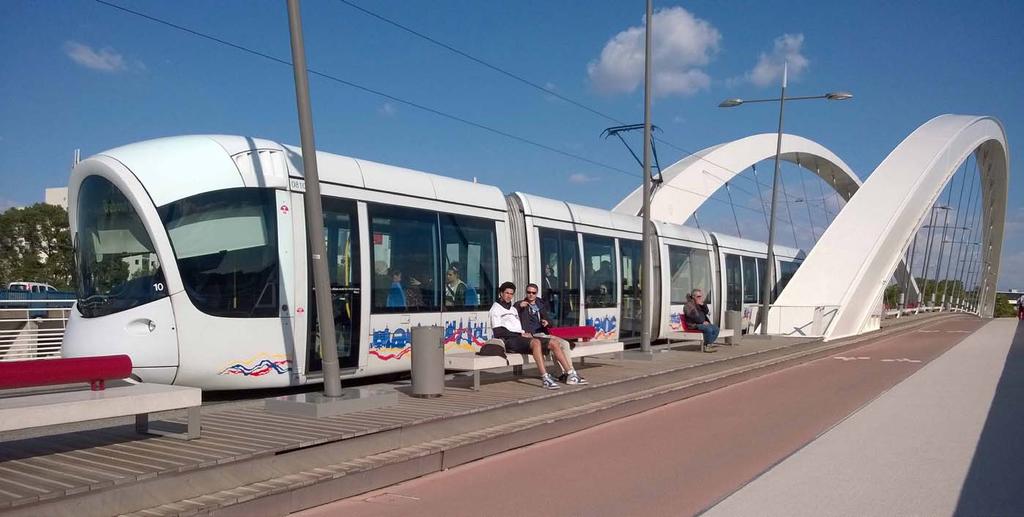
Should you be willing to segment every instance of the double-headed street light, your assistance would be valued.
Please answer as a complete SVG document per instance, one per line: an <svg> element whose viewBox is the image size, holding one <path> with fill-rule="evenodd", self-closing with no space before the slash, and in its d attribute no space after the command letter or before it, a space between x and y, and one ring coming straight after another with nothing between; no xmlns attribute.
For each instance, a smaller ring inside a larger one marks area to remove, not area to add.
<svg viewBox="0 0 1024 517"><path fill-rule="evenodd" d="M777 203L777 196L780 174L780 162L783 122L784 105L786 101L818 99L835 100L846 100L854 97L851 93L843 91L830 92L823 95L809 96L786 97L788 64L784 67L781 93L780 98L747 100L736 98L726 99L720 103L719 107L728 108L750 103L773 102L779 102L779 118L777 144L771 199L771 208L769 222L767 266L768 273L763 280L762 287L762 305L760 313L761 335L767 335L768 315L770 300L771 287L774 282L775 270L774 242L775 232L775 215Z"/></svg>

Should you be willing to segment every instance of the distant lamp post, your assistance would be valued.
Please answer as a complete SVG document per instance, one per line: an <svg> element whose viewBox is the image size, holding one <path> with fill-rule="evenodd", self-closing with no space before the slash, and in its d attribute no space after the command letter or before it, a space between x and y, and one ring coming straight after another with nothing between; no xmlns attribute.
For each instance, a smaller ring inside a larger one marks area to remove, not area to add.
<svg viewBox="0 0 1024 517"><path fill-rule="evenodd" d="M720 102L719 107L728 108L750 103L779 102L779 119L774 174L773 178L769 224L767 267L768 273L763 280L761 293L762 303L760 314L760 332L763 336L767 334L771 287L774 282L775 270L774 242L775 234L775 216L777 204L777 196L780 174L780 162L784 107L786 101L818 99L835 100L846 100L854 97L851 93L843 91L830 92L823 95L809 96L786 97L788 62L784 67L780 98L747 100L736 98L727 99Z"/></svg>

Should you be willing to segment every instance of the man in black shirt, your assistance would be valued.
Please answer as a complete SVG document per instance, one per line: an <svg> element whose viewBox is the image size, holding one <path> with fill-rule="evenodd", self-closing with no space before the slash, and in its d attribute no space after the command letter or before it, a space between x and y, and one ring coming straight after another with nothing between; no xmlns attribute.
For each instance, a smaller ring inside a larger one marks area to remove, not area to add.
<svg viewBox="0 0 1024 517"><path fill-rule="evenodd" d="M536 337L542 337L548 339L551 346L556 346L560 348L564 357L570 357L571 348L568 342L561 338L550 335L548 329L550 325L550 318L546 302L538 296L539 288L536 284L531 283L526 286L526 298L517 303L516 306L524 331ZM559 379L568 384L588 384L587 380L578 375L573 369L567 370L563 366L563 372Z"/></svg>
<svg viewBox="0 0 1024 517"><path fill-rule="evenodd" d="M704 301L704 296L701 289L694 289L688 297L688 300L684 308L684 315L686 324L689 329L699 330L703 333L705 347L711 347L717 338L719 333L719 328L710 321L709 316L710 309Z"/></svg>

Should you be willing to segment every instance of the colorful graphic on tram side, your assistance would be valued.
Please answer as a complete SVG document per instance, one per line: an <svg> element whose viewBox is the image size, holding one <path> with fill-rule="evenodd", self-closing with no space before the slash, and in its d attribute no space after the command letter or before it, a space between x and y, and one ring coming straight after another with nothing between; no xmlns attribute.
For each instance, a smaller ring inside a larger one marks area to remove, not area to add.
<svg viewBox="0 0 1024 517"><path fill-rule="evenodd" d="M411 351L411 334L409 330L405 328L399 327L392 331L388 326L383 329L373 329L370 345L369 354L385 361L401 359Z"/></svg>
<svg viewBox="0 0 1024 517"><path fill-rule="evenodd" d="M468 351L475 352L489 339L489 335L486 323L464 323L464 320L460 318L457 322L454 320L445 320L443 344L446 352L454 350L459 351Z"/></svg>
<svg viewBox="0 0 1024 517"><path fill-rule="evenodd" d="M219 375L240 375L244 377L261 377L273 373L278 375L288 373L291 369L290 362L285 355L279 354L274 354L267 357L261 357L259 356L245 360L235 362L219 371Z"/></svg>
<svg viewBox="0 0 1024 517"><path fill-rule="evenodd" d="M617 326L617 318L614 316L606 316L604 317L588 317L586 320L586 325L594 327L596 331L594 339L598 340L609 339L614 339L617 335L618 331Z"/></svg>
<svg viewBox="0 0 1024 517"><path fill-rule="evenodd" d="M672 312L670 315L670 322L669 326L672 331L678 331L683 329L682 324L682 318L681 313L677 312Z"/></svg>

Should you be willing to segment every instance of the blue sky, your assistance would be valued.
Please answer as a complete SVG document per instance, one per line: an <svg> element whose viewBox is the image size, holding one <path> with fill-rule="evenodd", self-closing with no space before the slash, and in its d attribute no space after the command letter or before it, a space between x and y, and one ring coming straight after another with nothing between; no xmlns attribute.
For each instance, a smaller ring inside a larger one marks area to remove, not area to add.
<svg viewBox="0 0 1024 517"><path fill-rule="evenodd" d="M824 144L864 177L908 134L931 117L944 113L991 114L1004 122L1011 146L1011 168L1020 163L1016 135L1024 123L1024 106L1017 92L1024 83L1024 38L1019 26L1024 10L1020 2L766 2L657 2L655 6L673 30L655 44L660 85L653 112L662 138L676 146L660 145L659 156L666 167L688 152L755 133L775 131L777 112L766 104L725 110L715 107L724 97L773 97L777 92L777 63L786 55L793 67L789 92L795 96L844 89L855 93L854 101L793 103L786 111L786 130ZM74 148L86 156L121 144L161 136L196 133L242 134L299 143L291 68L111 8L94 1L35 2L10 0L0 21L0 165L0 208L41 201L44 187L65 185ZM313 69L628 172L614 170L543 149L323 79L310 80L318 145L324 150L496 185L506 191L522 190L609 209L639 182L639 169L619 142L598 137L611 122L383 23L337 0L307 0L303 5L308 61ZM522 1L518 2L350 0L356 3L622 121L642 122L642 89L629 50L643 17L643 1ZM284 60L291 59L284 1L110 1ZM704 227L735 233L737 221L749 237L763 238L763 222L748 172L732 193L741 207L735 221L726 203L708 203L699 214ZM1024 189L1011 169L1011 190L1000 287L1024 287L1024 209L1018 201ZM807 204L792 203L798 244L810 245ZM806 175L809 205L820 214L825 203L810 175ZM802 194L796 169L784 170L788 192ZM602 53L617 36L621 53ZM765 182L771 162L761 165Z"/></svg>

